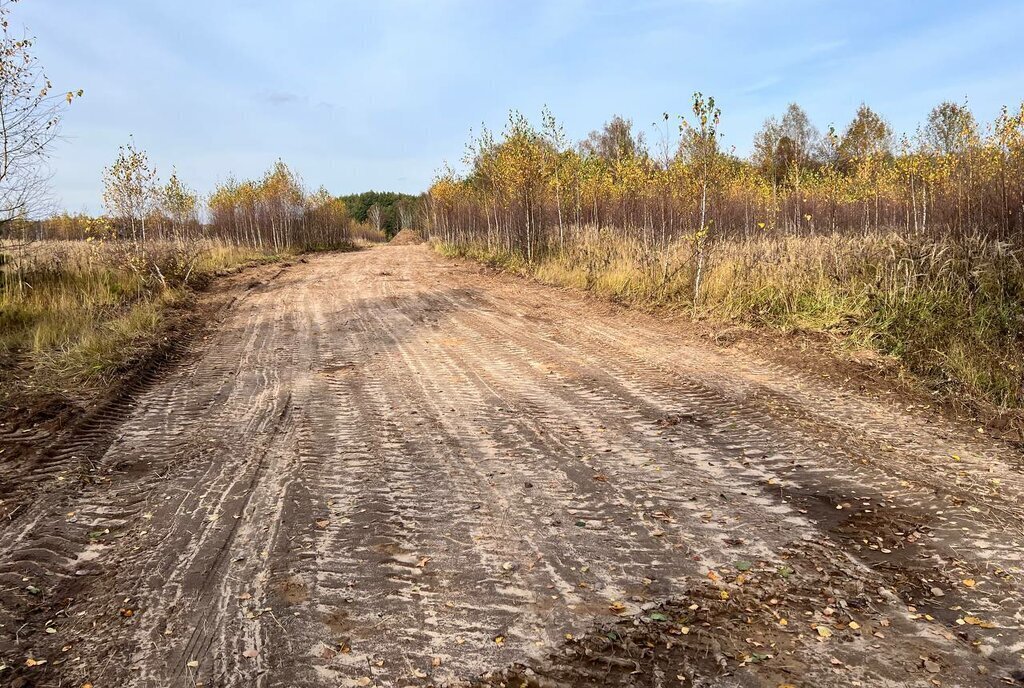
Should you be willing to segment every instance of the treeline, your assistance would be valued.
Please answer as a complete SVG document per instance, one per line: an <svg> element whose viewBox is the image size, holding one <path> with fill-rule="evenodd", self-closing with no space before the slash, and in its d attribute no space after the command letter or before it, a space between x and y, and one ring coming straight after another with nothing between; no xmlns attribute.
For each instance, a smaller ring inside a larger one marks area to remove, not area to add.
<svg viewBox="0 0 1024 688"><path fill-rule="evenodd" d="M383 241L385 226L375 227L367 220L367 210L360 205L353 214L344 199L333 196L322 186L315 191L308 191L299 176L279 159L259 179L243 180L229 177L204 198L186 184L173 171L166 182L160 181L145 152L130 144L121 147L113 164L104 170L104 203L107 213L102 216L61 212L40 220L17 219L11 222L7 232L10 237L31 240L57 239L76 240L108 238L128 240L142 248L150 242L218 240L263 251L279 252L285 249L320 249L342 246L356 239ZM392 209L413 198L399 194L377 194L372 204L390 203Z"/></svg>
<svg viewBox="0 0 1024 688"><path fill-rule="evenodd" d="M485 129L470 141L465 174L446 169L430 187L428 209L432 233L451 243L472 242L533 258L552 247L559 247L583 227L616 229L657 247L682 239L700 244L718 238L769 233L800 234L861 232L875 228L896 228L911 233L979 233L1004 240L1024 234L1024 105L1014 112L1005 108L992 124L981 126L966 105L946 102L933 109L915 135L897 137L885 119L864 104L841 132L831 126L822 134L798 105L791 105L781 118L769 118L755 138L752 154L744 160L721 147L720 112L713 100L696 94L692 113L675 119L665 114L653 128L653 144L627 120L616 117L579 144L571 144L552 115L545 110L538 126L514 112L500 137Z"/></svg>
<svg viewBox="0 0 1024 688"><path fill-rule="evenodd" d="M367 223L379 232L383 232L388 237L393 237L399 230L413 226L419 206L417 196L394 192L369 191L361 193L341 196L340 200L344 202L351 216L355 221Z"/></svg>
<svg viewBox="0 0 1024 688"><path fill-rule="evenodd" d="M349 242L352 220L343 201L330 195L322 186L314 193L306 193L299 179L282 161L278 161L260 180L239 181L231 179L216 188L209 198L209 219L208 232L210 236L261 249L268 247L277 250L292 246L324 248Z"/></svg>
<svg viewBox="0 0 1024 688"><path fill-rule="evenodd" d="M515 112L499 137L485 130L471 140L463 174L447 169L432 184L426 202L427 230L441 251L532 274L543 281L586 289L620 302L693 311L694 315L725 321L738 319L779 328L827 331L896 358L951 399L1024 408L1024 108L1002 111L995 121L981 126L966 106L947 102L933 109L913 136L896 136L884 118L864 105L844 129L820 132L797 104L765 122L745 160L721 147L720 112L713 99L695 93L692 112L684 117L663 116L649 137L618 116L577 144L570 143L549 111L536 126Z"/></svg>

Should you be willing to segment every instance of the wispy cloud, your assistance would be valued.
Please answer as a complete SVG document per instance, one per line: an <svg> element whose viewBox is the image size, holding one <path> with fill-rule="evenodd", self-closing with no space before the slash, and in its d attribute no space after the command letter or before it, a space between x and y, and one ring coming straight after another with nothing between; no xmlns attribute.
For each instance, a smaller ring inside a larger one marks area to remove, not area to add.
<svg viewBox="0 0 1024 688"><path fill-rule="evenodd" d="M276 91L257 95L258 100L277 106L287 105L302 102L306 99L294 93Z"/></svg>
<svg viewBox="0 0 1024 688"><path fill-rule="evenodd" d="M740 94L749 95L765 91L777 85L782 82L782 78L777 75L772 75L762 79L739 91Z"/></svg>

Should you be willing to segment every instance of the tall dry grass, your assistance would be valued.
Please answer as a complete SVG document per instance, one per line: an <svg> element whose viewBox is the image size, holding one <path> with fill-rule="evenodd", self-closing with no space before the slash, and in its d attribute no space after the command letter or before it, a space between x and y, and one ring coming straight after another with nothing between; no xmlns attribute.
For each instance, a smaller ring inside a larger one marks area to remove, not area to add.
<svg viewBox="0 0 1024 688"><path fill-rule="evenodd" d="M711 247L700 297L694 302L695 251L691 242L679 241L655 248L621 233L591 228L578 233L566 247L530 265L516 255L488 250L477 244L459 246L436 244L442 253L470 257L499 267L531 274L542 281L585 289L614 300L645 307L693 309L699 315L720 320L739 320L786 330L799 329L830 332L898 359L905 367L946 392L1007 407L1024 407L1024 247L978 236L940 238L907 236L905 232L879 231L859 235L773 236L721 241Z"/></svg>
<svg viewBox="0 0 1024 688"><path fill-rule="evenodd" d="M367 222L353 222L348 230L348 234L352 241L359 246L368 246L383 243L387 241L387 237L384 231L376 229L374 226Z"/></svg>
<svg viewBox="0 0 1024 688"><path fill-rule="evenodd" d="M7 243L0 248L0 398L27 391L66 393L70 389L82 390L103 387L111 377L145 351L161 328L169 310L187 302L196 287L223 271L278 258L255 250L216 241L150 242L144 249L129 242L44 241L26 245Z"/></svg>

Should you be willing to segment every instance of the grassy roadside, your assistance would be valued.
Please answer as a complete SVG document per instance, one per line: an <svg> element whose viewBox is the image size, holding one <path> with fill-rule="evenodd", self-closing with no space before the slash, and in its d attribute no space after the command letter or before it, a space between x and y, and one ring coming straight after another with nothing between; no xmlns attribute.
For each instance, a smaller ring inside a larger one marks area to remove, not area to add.
<svg viewBox="0 0 1024 688"><path fill-rule="evenodd" d="M471 258L501 269L527 274L545 283L580 288L609 299L647 309L694 310L697 316L717 323L744 323L776 330L826 332L855 347L865 347L895 359L906 370L944 396L969 405L1020 410L1024 405L1024 249L980 238L940 239L908 238L880 231L869 235L785 237L722 242L712 249L700 301L694 309L692 250L683 242L652 253L623 238L594 233L530 266L516 256L472 246L433 245L443 255Z"/></svg>
<svg viewBox="0 0 1024 688"><path fill-rule="evenodd" d="M134 246L120 242L54 241L6 251L0 278L0 407L45 405L59 399L62 405L91 399L113 385L167 335L176 315L184 312L213 278L249 267L294 257L295 253L270 254L221 242L208 241L186 247L169 243L149 245L142 253Z"/></svg>

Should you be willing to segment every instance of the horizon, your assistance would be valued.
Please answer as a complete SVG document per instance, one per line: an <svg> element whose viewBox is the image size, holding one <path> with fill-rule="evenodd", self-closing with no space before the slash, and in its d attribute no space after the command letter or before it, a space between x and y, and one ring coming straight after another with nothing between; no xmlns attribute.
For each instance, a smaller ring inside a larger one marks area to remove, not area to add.
<svg viewBox="0 0 1024 688"><path fill-rule="evenodd" d="M1024 24L1024 6L1004 0L962 5L947 1L921 6L872 2L853 7L820 8L807 0L793 0L768 8L747 0L648 1L623 9L612 3L561 2L479 6L459 0L423 6L402 2L323 9L302 1L285 10L265 2L189 4L186 10L141 6L121 0L100 6L57 0L46 4L25 0L14 7L12 25L35 37L39 60L58 91L85 89L63 116L62 140L51 155L53 205L72 212L101 212L102 172L130 137L148 153L162 180L175 168L182 179L204 196L226 177L255 178L281 158L313 188L323 185L336 197L369 190L421 193L445 162L457 167L472 129L501 130L511 109L536 120L547 105L575 143L619 114L652 139L651 125L664 113L687 113L694 90L713 96L722 108L723 144L745 158L760 124L793 102L802 106L819 129L845 127L862 101L884 116L897 134L911 134L939 101L967 102L982 126L992 121L1002 106L1016 106L1024 93L1024 56L1014 49L1015 27Z"/></svg>

